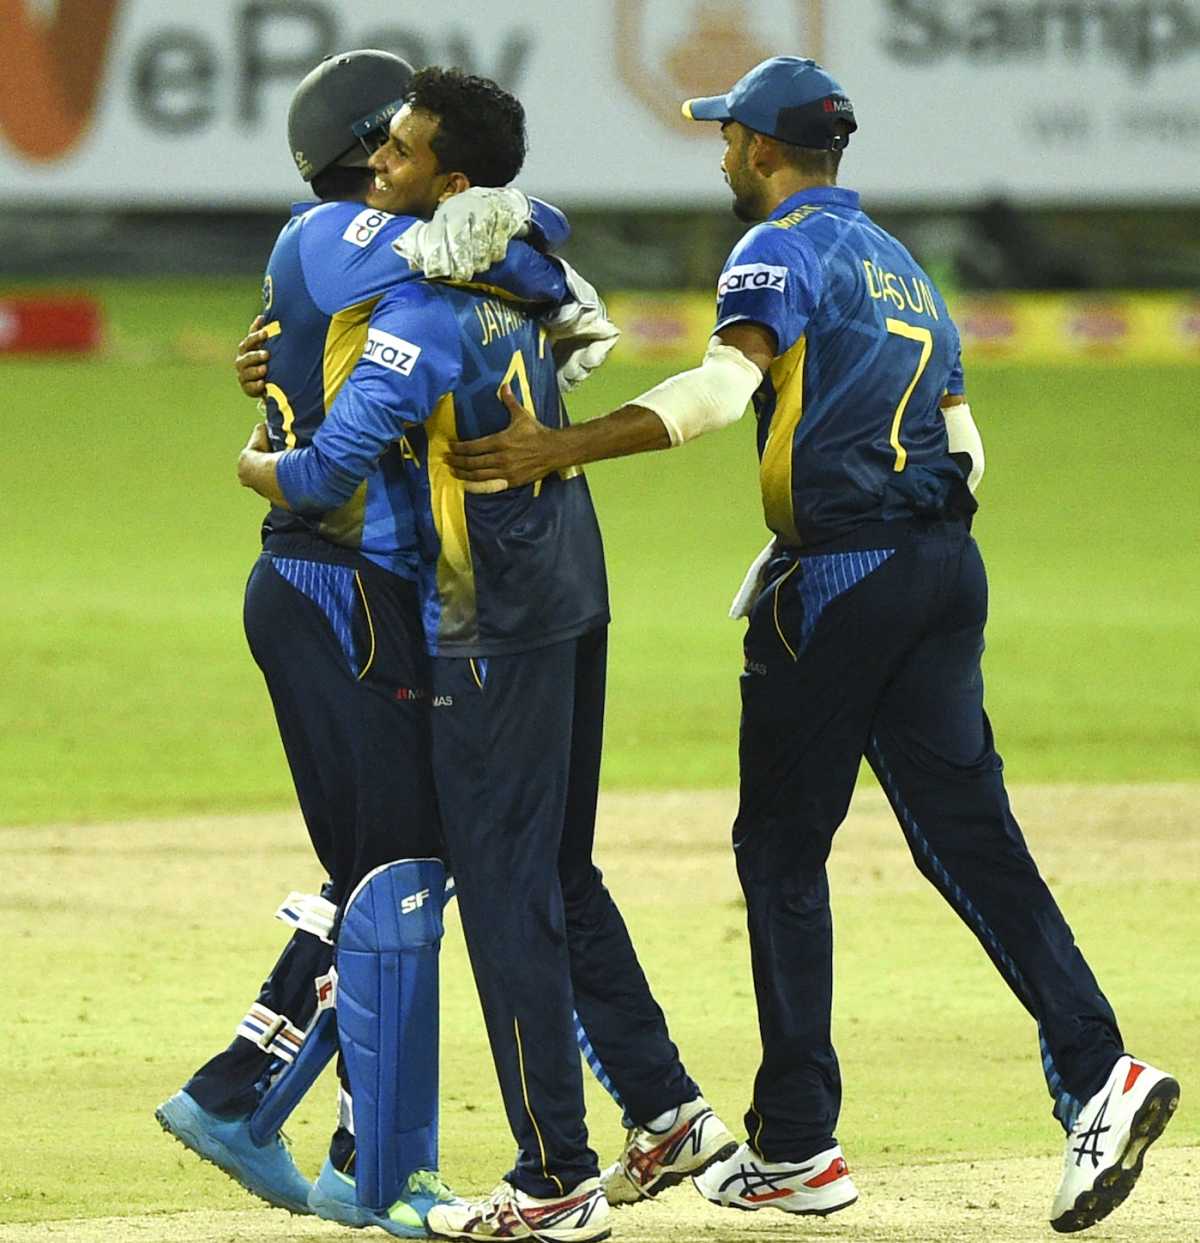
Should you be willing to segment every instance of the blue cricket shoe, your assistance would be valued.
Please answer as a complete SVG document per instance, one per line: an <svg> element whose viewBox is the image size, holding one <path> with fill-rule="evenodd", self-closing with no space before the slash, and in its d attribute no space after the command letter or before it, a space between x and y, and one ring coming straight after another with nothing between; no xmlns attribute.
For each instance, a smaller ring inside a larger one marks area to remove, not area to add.
<svg viewBox="0 0 1200 1243"><path fill-rule="evenodd" d="M318 1217L355 1228L375 1226L401 1238L428 1238L426 1218L433 1205L458 1203L457 1199L435 1171L416 1170L408 1179L405 1195L383 1213L358 1204L354 1179L336 1170L327 1158L308 1195L308 1208Z"/></svg>
<svg viewBox="0 0 1200 1243"><path fill-rule="evenodd" d="M225 1120L205 1110L186 1091L180 1090L156 1109L155 1116L163 1129L203 1159L215 1165L250 1192L271 1205L298 1215L309 1215L308 1198L310 1184L300 1173L280 1136L276 1134L266 1145L259 1147L250 1138L248 1118Z"/></svg>

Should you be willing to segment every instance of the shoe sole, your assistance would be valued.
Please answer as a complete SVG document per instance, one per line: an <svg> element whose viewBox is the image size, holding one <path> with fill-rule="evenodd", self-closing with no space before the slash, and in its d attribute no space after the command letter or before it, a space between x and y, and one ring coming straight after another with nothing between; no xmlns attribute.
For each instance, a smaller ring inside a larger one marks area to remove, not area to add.
<svg viewBox="0 0 1200 1243"><path fill-rule="evenodd" d="M320 1220L330 1221L354 1229L373 1227L383 1230L394 1237L409 1238L426 1238L431 1236L426 1228L413 1227L393 1222L381 1215L347 1204L343 1201L325 1197L311 1197L309 1201L309 1211Z"/></svg>
<svg viewBox="0 0 1200 1243"><path fill-rule="evenodd" d="M308 1205L310 1212L319 1219L334 1222L353 1229L360 1229L376 1223L356 1206L351 1206L333 1198L310 1195Z"/></svg>
<svg viewBox="0 0 1200 1243"><path fill-rule="evenodd" d="M274 1208L278 1208L296 1216L309 1216L311 1211L306 1203L302 1209L294 1203L272 1195L264 1187L252 1185L244 1178L234 1156L224 1145L172 1118L160 1107L155 1110L155 1117L163 1131L200 1159L214 1166L248 1192Z"/></svg>
<svg viewBox="0 0 1200 1243"><path fill-rule="evenodd" d="M708 1202L723 1208L732 1208L739 1211L752 1212L761 1211L765 1209L775 1209L793 1216L812 1216L825 1217L849 1207L857 1202L858 1196L856 1194L849 1199L828 1207L793 1209L776 1204L748 1205L736 1202L714 1201L704 1197Z"/></svg>
<svg viewBox="0 0 1200 1243"><path fill-rule="evenodd" d="M437 1239L455 1240L464 1239L469 1240L485 1237L462 1232L446 1232L438 1230L432 1226L428 1226L428 1236ZM608 1226L604 1226L599 1232L585 1237L571 1239L569 1243L601 1243L611 1237L612 1229ZM543 1243L563 1243L563 1236L552 1233L539 1233L535 1231L530 1237Z"/></svg>
<svg viewBox="0 0 1200 1243"><path fill-rule="evenodd" d="M856 1204L858 1197L857 1189L850 1198L829 1206L805 1208L788 1208L780 1204L767 1202L757 1205L752 1205L739 1202L713 1199L705 1194L697 1183L696 1190L707 1202L721 1208L730 1208L746 1212L755 1212L771 1209L784 1212L792 1216L814 1216L825 1217Z"/></svg>
<svg viewBox="0 0 1200 1243"><path fill-rule="evenodd" d="M735 1153L740 1145L731 1136L730 1141L705 1158L698 1164L689 1169L667 1171L647 1187L639 1188L642 1199L653 1199L662 1191L679 1184L687 1179L694 1178L705 1172L711 1165L728 1159ZM626 1202L612 1207L627 1207Z"/></svg>
<svg viewBox="0 0 1200 1243"><path fill-rule="evenodd" d="M1081 1193L1071 1207L1050 1223L1054 1230L1061 1233L1077 1232L1090 1227L1109 1215L1128 1197L1141 1173L1146 1150L1164 1131L1178 1105L1180 1094L1179 1083L1171 1078L1165 1078L1152 1088L1134 1116L1126 1144L1117 1162L1100 1176L1091 1188Z"/></svg>

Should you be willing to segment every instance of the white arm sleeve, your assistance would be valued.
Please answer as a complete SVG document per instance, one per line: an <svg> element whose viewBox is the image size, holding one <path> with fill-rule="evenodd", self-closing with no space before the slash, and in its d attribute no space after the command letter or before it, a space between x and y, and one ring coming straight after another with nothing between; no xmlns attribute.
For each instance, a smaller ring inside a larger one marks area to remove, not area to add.
<svg viewBox="0 0 1200 1243"><path fill-rule="evenodd" d="M973 495L984 472L984 452L981 438L972 416L969 403L963 402L943 409L951 455L962 452L969 458L970 466L967 483L969 489Z"/></svg>
<svg viewBox="0 0 1200 1243"><path fill-rule="evenodd" d="M752 395L762 381L762 372L740 350L726 344L714 336L710 340L700 367L673 376L628 403L651 410L660 418L669 435L672 448L707 432L727 426L741 417Z"/></svg>

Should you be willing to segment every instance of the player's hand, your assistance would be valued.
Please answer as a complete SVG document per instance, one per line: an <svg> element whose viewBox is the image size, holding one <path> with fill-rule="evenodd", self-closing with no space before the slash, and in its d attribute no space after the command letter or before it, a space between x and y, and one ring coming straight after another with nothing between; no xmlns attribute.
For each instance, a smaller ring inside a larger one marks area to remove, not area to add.
<svg viewBox="0 0 1200 1243"><path fill-rule="evenodd" d="M264 347L269 337L263 327L265 317L258 315L252 322L245 336L239 343L234 365L240 387L246 396L257 399L265 396L267 367L270 354Z"/></svg>
<svg viewBox="0 0 1200 1243"><path fill-rule="evenodd" d="M534 414L518 402L507 384L501 388L501 397L511 416L510 426L501 432L474 440L451 442L446 458L453 475L464 482L466 492L492 493L522 486L543 478L558 467L551 453L556 433L539 422Z"/></svg>
<svg viewBox="0 0 1200 1243"><path fill-rule="evenodd" d="M514 188L472 187L439 203L432 220L414 224L393 243L393 248L415 269L420 269L429 277L465 281L504 258L510 241L527 233L532 207L523 192Z"/></svg>
<svg viewBox="0 0 1200 1243"><path fill-rule="evenodd" d="M268 453L272 451L266 422L260 422L255 425L243 451Z"/></svg>
<svg viewBox="0 0 1200 1243"><path fill-rule="evenodd" d="M608 318L605 304L595 288L561 258L557 260L563 268L569 295L568 300L541 319L555 359L559 389L564 394L574 389L605 361L620 335L619 329Z"/></svg>

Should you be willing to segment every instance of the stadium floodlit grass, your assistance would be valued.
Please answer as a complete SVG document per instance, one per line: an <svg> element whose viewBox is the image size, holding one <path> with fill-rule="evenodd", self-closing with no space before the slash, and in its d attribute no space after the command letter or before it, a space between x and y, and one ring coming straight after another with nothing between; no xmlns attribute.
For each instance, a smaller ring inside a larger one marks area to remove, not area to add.
<svg viewBox="0 0 1200 1243"><path fill-rule="evenodd" d="M289 806L293 798L267 699L240 632L240 591L256 552L261 504L235 484L234 461L256 414L234 387L230 365L234 345L256 308L254 282L115 283L101 289L113 327L111 350L95 360L0 362L10 429L5 448L6 572L0 588L0 639L7 656L0 710L0 823L33 823ZM1193 372L1095 365L1056 370L994 366L967 372L989 459L977 527L994 584L988 675L990 709L1009 769L1019 780L1171 780L1200 776L1200 651L1194 641L1199 592L1194 548L1200 505L1179 454L1193 451L1192 415L1177 393L1195 382ZM607 541L614 613L605 776L607 788L729 787L735 780L740 628L723 615L745 565L763 543L750 419L676 452L596 465L588 470ZM576 418L599 413L646 387L669 367L623 364L619 353L571 404Z"/></svg>

